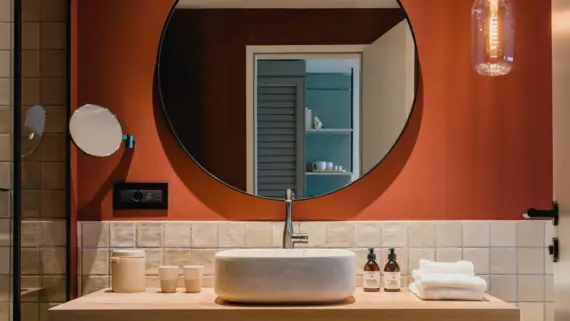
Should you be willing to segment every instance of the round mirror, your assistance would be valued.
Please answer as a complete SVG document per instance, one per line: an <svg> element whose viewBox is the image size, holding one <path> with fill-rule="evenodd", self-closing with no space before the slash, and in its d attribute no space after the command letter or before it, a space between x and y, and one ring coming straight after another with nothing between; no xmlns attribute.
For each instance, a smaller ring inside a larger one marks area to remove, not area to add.
<svg viewBox="0 0 570 321"><path fill-rule="evenodd" d="M261 197L283 199L287 189L293 189L297 198L310 198L332 193L354 182L375 168L387 155L402 133L412 110L417 90L417 58L415 40L404 10L396 0L321 1L327 8L315 1L245 1L239 2L239 8L216 8L215 4L185 0L179 0L173 9L163 33L157 63L157 85L164 113L175 137L193 160L217 179L238 190Z"/></svg>
<svg viewBox="0 0 570 321"><path fill-rule="evenodd" d="M70 120L69 126L69 130L73 141L77 147L87 154L94 156L101 157L109 156L116 152L119 148L123 139L123 135L120 123L115 115L105 107L88 104L77 109L73 114Z"/></svg>
<svg viewBox="0 0 570 321"><path fill-rule="evenodd" d="M23 158L28 156L32 154L37 148L41 142L42 136L44 132L46 119L46 112L43 106L39 105L36 105L31 107L26 111L23 122L22 131L22 142L21 157Z"/></svg>

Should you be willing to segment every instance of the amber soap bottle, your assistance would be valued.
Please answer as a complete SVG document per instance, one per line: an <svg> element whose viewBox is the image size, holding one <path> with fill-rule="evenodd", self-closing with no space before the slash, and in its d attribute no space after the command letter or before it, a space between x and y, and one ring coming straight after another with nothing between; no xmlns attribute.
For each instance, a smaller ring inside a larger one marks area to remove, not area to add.
<svg viewBox="0 0 570 321"><path fill-rule="evenodd" d="M364 292L379 292L381 285L381 276L380 267L376 261L376 256L373 248L369 248L369 252L367 256L367 261L363 268L363 288Z"/></svg>
<svg viewBox="0 0 570 321"><path fill-rule="evenodd" d="M396 292L400 291L401 285L401 277L400 268L396 260L397 256L396 256L394 247L389 249L388 261L385 266L384 269L383 282L384 280L384 290L387 292Z"/></svg>

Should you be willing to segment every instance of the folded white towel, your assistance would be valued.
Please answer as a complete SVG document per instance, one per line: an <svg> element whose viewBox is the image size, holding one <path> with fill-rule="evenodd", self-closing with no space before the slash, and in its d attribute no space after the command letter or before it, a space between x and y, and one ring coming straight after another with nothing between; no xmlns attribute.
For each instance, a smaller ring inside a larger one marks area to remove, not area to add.
<svg viewBox="0 0 570 321"><path fill-rule="evenodd" d="M483 300L485 295L483 291L477 291L464 289L444 288L431 289L427 290L416 284L416 282L412 282L409 286L409 290L413 293L419 298L423 300L451 300L474 301L479 301Z"/></svg>
<svg viewBox="0 0 570 321"><path fill-rule="evenodd" d="M420 270L413 270L412 275L416 283L424 289L427 290L437 288L442 288L467 289L477 291L485 291L487 288L487 284L485 280L477 276L464 275L460 274L431 273L427 273Z"/></svg>
<svg viewBox="0 0 570 321"><path fill-rule="evenodd" d="M419 259L419 270L423 272L434 273L449 273L458 274L475 275L473 263L468 261L446 262L437 262L423 259Z"/></svg>

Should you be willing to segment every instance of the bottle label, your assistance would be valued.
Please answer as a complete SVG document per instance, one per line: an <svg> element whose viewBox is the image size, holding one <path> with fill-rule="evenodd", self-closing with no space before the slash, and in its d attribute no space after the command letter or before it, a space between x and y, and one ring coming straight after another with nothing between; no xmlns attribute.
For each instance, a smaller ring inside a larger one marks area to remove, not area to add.
<svg viewBox="0 0 570 321"><path fill-rule="evenodd" d="M379 271L364 271L363 274L363 287L369 289L379 289L381 285L381 276Z"/></svg>
<svg viewBox="0 0 570 321"><path fill-rule="evenodd" d="M401 273L399 272L384 272L383 280L384 282L384 288L390 290L395 290L400 289L401 285Z"/></svg>

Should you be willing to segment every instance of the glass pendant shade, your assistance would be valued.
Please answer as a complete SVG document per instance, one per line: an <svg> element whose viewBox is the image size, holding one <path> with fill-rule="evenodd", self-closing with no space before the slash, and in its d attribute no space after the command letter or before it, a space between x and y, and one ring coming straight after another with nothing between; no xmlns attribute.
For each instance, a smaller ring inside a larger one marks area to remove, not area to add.
<svg viewBox="0 0 570 321"><path fill-rule="evenodd" d="M472 61L475 71L479 74L485 76L500 76L508 74L513 69L514 57L515 25L514 8L514 0L475 0L472 9Z"/></svg>

